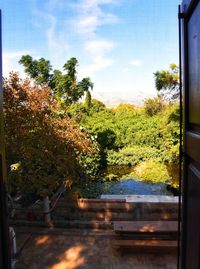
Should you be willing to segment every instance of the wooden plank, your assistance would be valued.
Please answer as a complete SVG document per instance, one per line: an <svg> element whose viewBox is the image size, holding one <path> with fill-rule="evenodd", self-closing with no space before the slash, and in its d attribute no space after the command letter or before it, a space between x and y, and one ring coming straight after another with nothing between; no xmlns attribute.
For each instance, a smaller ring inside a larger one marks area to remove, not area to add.
<svg viewBox="0 0 200 269"><path fill-rule="evenodd" d="M177 250L177 241L161 240L112 240L112 245L114 248L121 249L134 250L135 252L146 253L157 253L159 254L164 252L169 253L178 251Z"/></svg>
<svg viewBox="0 0 200 269"><path fill-rule="evenodd" d="M136 233L150 233L154 234L159 233L159 234L168 233L177 233L178 227L178 222L176 221L121 221L117 222L118 221L114 222L114 231L117 232L121 233L125 232Z"/></svg>

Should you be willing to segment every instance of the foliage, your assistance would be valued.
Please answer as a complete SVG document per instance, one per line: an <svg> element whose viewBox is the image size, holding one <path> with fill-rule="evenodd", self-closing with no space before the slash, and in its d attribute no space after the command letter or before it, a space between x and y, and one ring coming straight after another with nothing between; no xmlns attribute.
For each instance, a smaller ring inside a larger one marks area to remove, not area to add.
<svg viewBox="0 0 200 269"><path fill-rule="evenodd" d="M124 105L117 108L111 109L105 107L99 111L82 111L81 117L79 119L80 124L98 141L104 154L104 163L101 159L101 164L107 165L115 167L113 171L109 174L117 175L114 171L119 166L131 166L132 168L150 159L158 161L164 164L178 164L179 158L179 132L180 134L179 125L180 110L178 104L172 103L163 103L161 101L160 107L157 111L147 115L145 108L146 103L140 109L128 106L129 109ZM159 98L155 98L154 102L160 102ZM73 115L75 115L76 111L73 111Z"/></svg>
<svg viewBox="0 0 200 269"><path fill-rule="evenodd" d="M125 165L134 166L138 164L139 162L153 158L159 158L160 156L160 151L155 148L148 147L142 146L144 147L138 146L131 146L133 147L129 147L123 148L117 152L112 150L108 151L108 158L107 158L109 166L110 165L121 165L119 166Z"/></svg>
<svg viewBox="0 0 200 269"><path fill-rule="evenodd" d="M81 169L83 171L91 178L89 179L96 179L99 175L99 174L101 167L101 152L99 151L99 147L97 143L96 145L93 145L96 147L96 151L91 154L86 153L88 152L81 152L83 153L78 152L77 159Z"/></svg>
<svg viewBox="0 0 200 269"><path fill-rule="evenodd" d="M144 104L144 108L147 115L152 117L153 116L163 111L165 107L164 101L163 101L162 97L156 97L154 98L150 98L145 100Z"/></svg>
<svg viewBox="0 0 200 269"><path fill-rule="evenodd" d="M170 179L167 168L164 163L162 163L158 160L154 159L150 159L138 164L134 169L133 175L134 174L137 178L149 181L156 183L160 182L164 182L166 180Z"/></svg>
<svg viewBox="0 0 200 269"><path fill-rule="evenodd" d="M111 149L115 147L115 145L116 135L114 131L108 128L106 128L102 130L98 130L96 133L96 139L101 146L101 148L106 149Z"/></svg>
<svg viewBox="0 0 200 269"><path fill-rule="evenodd" d="M169 100L178 100L179 96L179 67L175 64L171 64L169 70L164 70L158 71L154 73L155 78L155 82L156 88L159 94Z"/></svg>
<svg viewBox="0 0 200 269"><path fill-rule="evenodd" d="M92 141L85 131L81 130L77 124L73 120L68 117L59 117L55 112L56 102L52 101L50 88L44 86L40 87L31 83L28 79L24 80L20 79L17 73L11 73L9 78L5 79L3 84L4 92L5 137L6 139L6 152L10 183L14 190L29 191L33 191L43 195L50 193L63 184L69 187L85 177L85 171L81 167L77 160L76 155L80 152L93 155L96 151L92 144Z"/></svg>
<svg viewBox="0 0 200 269"><path fill-rule="evenodd" d="M67 112L69 116L75 120L76 120L76 122L80 123L84 115L85 116L88 112L88 111L83 103L81 103L77 102L77 103L72 104L68 107Z"/></svg>
<svg viewBox="0 0 200 269"><path fill-rule="evenodd" d="M95 112L98 112L105 109L106 107L106 105L102 102L98 100L93 98L92 101L92 105L95 109L96 108Z"/></svg>
<svg viewBox="0 0 200 269"><path fill-rule="evenodd" d="M80 123L81 121L85 119L85 116L93 115L93 113L102 111L106 110L106 106L100 101L95 99L91 99L91 103L89 107L87 106L86 101L86 99L84 103L75 103L70 105L67 110L68 114L72 117L78 122Z"/></svg>
<svg viewBox="0 0 200 269"><path fill-rule="evenodd" d="M122 103L120 104L115 108L113 109L117 112L129 112L127 111L131 112L134 112L136 110L135 106L131 104L126 104Z"/></svg>
<svg viewBox="0 0 200 269"><path fill-rule="evenodd" d="M100 100L92 99L90 91L93 87L90 78L85 78L78 83L76 70L78 63L75 58L71 58L64 66L64 73L58 70L53 70L49 62L43 58L35 61L28 55L21 58L20 62L25 66L25 72L35 81L23 80L15 73L11 73L10 77L4 80L6 145L9 175L9 179L12 184L13 189L27 190L37 192L41 195L52 192L64 183L81 195L81 190L89 188L87 179L96 181L98 186L102 183L98 180L102 176L107 179L115 179L131 173L136 178L158 182L172 178L177 185L177 166L179 158L180 125L179 127L180 110L179 106L175 101L178 96L178 67L172 64L169 71L159 71L155 73L157 91L161 96L145 100L143 107L138 108L130 104L120 104L114 108L107 108ZM82 102L77 102L84 94L86 99ZM174 101L166 103L165 99Z"/></svg>
<svg viewBox="0 0 200 269"><path fill-rule="evenodd" d="M108 157L111 156L119 156L124 154L119 150L128 148L139 147L142 153L147 148L158 151L160 157L163 161L172 162L176 161L178 158L179 134L179 117L180 113L179 106L175 104L165 104L160 112L155 114L150 117L147 117L145 109L132 109L128 110L110 109L105 107L99 111L87 111L82 104L76 104L76 109L74 104L73 107L73 111L71 115L76 117L81 114L79 118L79 122L99 143L104 150L113 150L113 154L108 152ZM136 152L140 152L139 148Z"/></svg>
<svg viewBox="0 0 200 269"><path fill-rule="evenodd" d="M83 78L79 83L77 80L77 73L76 68L77 70L78 63L77 59L73 57L66 62L63 67L64 73L59 70L53 70L53 69L49 61L42 58L38 60L34 60L30 55L23 55L20 60L19 63L23 65L25 69L25 73L29 75L33 79L41 86L48 86L52 91L52 95L56 100L60 102L62 106L68 105L72 103L76 102L90 89L88 88L93 88L93 85L89 78Z"/></svg>
<svg viewBox="0 0 200 269"><path fill-rule="evenodd" d="M89 90L86 91L85 101L85 105L86 109L89 109L91 106L92 102L91 98L92 100L91 94Z"/></svg>
<svg viewBox="0 0 200 269"><path fill-rule="evenodd" d="M163 128L163 132L164 142L162 145L161 149L165 154L163 157L163 161L170 163L174 163L178 164L179 160L179 153L180 133L180 122L179 124L180 116L180 108L178 104L174 104L176 105L169 105L165 112L165 116L163 124L165 125L161 128Z"/></svg>

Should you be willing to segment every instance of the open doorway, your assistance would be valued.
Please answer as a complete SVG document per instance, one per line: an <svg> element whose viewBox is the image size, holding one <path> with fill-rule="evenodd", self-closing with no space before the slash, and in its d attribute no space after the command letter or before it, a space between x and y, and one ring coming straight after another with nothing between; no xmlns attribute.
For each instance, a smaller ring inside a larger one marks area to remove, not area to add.
<svg viewBox="0 0 200 269"><path fill-rule="evenodd" d="M14 73L4 80L7 156L10 200L15 202L12 219L14 225L20 224L33 226L40 225L45 221L51 225L75 228L95 228L112 226L115 217L126 221L141 215L140 221L151 221L154 213L157 219L172 221L177 220L177 199L172 196L178 194L179 130L179 120L180 112L177 103L179 85L178 74L178 38L177 7L179 2L169 1L166 13L166 3L155 1L135 1L131 3L127 1L78 1L71 3L56 3L52 1L42 4L34 0L32 7L25 4L23 8L16 5L15 15L19 25L14 38L18 47L14 53L5 50L5 70L12 64L13 69L20 68L26 72L21 76ZM78 268L87 264L88 255L84 255L84 242L76 246L76 234L73 243L68 250L62 249L57 261L53 255L50 260L52 266L68 266L67 263L73 262L72 268ZM26 236L21 249L21 254L28 241L34 242L37 250L41 250L43 246L51 245L52 236L46 235L32 238ZM60 197L67 200L72 193L74 199L65 208L65 200L60 201ZM172 259L165 256L166 260L171 259L170 268L176 267L176 255ZM143 202L139 201L135 209L136 199L133 195L139 195ZM148 200L142 196L147 195L158 195ZM76 253L75 261L66 258ZM44 198L44 212L42 212L41 198ZM5 12L9 9L9 0L5 5ZM26 230L18 228L18 232L22 234ZM30 81L24 79L25 74L29 76ZM152 226L142 226L149 231ZM91 240L91 247L97 241ZM21 13L25 14L21 23ZM12 28L12 20L7 25ZM162 266L159 257L158 266ZM21 262L27 264L23 257ZM89 200L103 198L98 201ZM74 203L78 211L74 211ZM107 267L110 259L105 259L107 263ZM166 196L158 199L159 195ZM7 30L4 35L8 37ZM62 62L64 57L68 60ZM12 43L9 48L14 48ZM146 203L146 208L141 206ZM18 59L21 65L17 65Z"/></svg>

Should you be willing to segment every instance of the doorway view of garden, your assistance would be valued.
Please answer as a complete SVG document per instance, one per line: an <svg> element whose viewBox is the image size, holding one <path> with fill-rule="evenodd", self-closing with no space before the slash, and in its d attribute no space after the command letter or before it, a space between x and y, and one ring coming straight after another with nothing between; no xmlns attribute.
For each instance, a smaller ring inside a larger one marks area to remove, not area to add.
<svg viewBox="0 0 200 269"><path fill-rule="evenodd" d="M138 263L138 268L176 268L177 228L179 183L180 117L179 75L178 20L177 16L179 0L160 1L154 0L89 0L63 1L45 0L23 1L19 4L15 1L7 0L2 4L3 22L3 85L6 158L10 221L19 242L17 249L13 248L14 259L18 256L17 268L97 268L127 268ZM145 248L138 241L138 231L145 233L145 243L148 249L159 246L165 254L154 259L157 263L153 265L153 256L143 262L143 267L132 253L124 267L113 252L130 245L130 241L141 253ZM133 221L139 221L135 235L131 234ZM41 252L45 262L37 266L37 260ZM55 244L55 234L62 247L57 250ZM153 238L159 240L151 243L149 232L153 233ZM104 253L100 262L98 259L98 250ZM123 230L129 233L124 235L126 240L121 238ZM104 244L107 250L102 249Z"/></svg>

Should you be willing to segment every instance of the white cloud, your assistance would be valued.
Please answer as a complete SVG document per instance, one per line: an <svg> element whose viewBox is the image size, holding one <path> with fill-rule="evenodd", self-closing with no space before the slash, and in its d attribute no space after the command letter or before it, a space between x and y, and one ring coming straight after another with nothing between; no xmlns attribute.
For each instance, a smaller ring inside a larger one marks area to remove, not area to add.
<svg viewBox="0 0 200 269"><path fill-rule="evenodd" d="M48 11L52 11L56 9L62 9L66 8L67 4L66 0L46 0L45 2L45 6Z"/></svg>
<svg viewBox="0 0 200 269"><path fill-rule="evenodd" d="M86 34L94 35L100 26L111 24L118 22L118 20L116 16L112 14L108 14L104 13L99 9L97 9L95 13L94 11L82 14L73 21L73 24L78 33L83 34L83 35Z"/></svg>
<svg viewBox="0 0 200 269"><path fill-rule="evenodd" d="M48 54L52 63L58 67L63 63L63 58L65 60L75 54L75 56L79 58L79 52L84 55L87 60L88 64L79 71L85 74L87 70L87 75L94 75L95 72L103 69L113 64L114 60L107 54L115 47L116 44L110 40L104 38L99 32L100 27L104 25L110 25L119 21L118 17L114 14L105 9L106 5L120 4L121 0L71 0L67 1L63 0L48 0L43 3L43 7L39 4L39 0L32 0L34 4L33 9L33 13L37 21L35 24L41 28L46 37ZM77 38L78 42L75 47L71 47L69 41L69 36L71 36L75 39ZM60 18L59 15L62 9L62 15ZM70 16L69 15L70 8L71 10L72 8Z"/></svg>
<svg viewBox="0 0 200 269"><path fill-rule="evenodd" d="M77 4L73 5L73 7L76 13L75 17L71 20L72 26L82 39L82 46L84 50L87 54L87 58L92 62L80 69L81 75L87 72L88 75L94 75L98 71L108 67L112 65L114 61L108 54L117 44L114 42L105 38L99 34L100 27L104 25L108 25L119 22L118 17L113 14L108 12L103 9L103 5L111 5L115 4L120 3L120 0L79 0Z"/></svg>
<svg viewBox="0 0 200 269"><path fill-rule="evenodd" d="M120 0L79 0L77 4L75 5L81 9L83 11L87 11L92 9L97 8L101 5L112 4L112 5L114 4L118 4L122 1Z"/></svg>
<svg viewBox="0 0 200 269"><path fill-rule="evenodd" d="M63 62L63 58L66 58L66 56L69 52L70 44L69 46L68 37L68 33L67 28L63 26L64 24L61 20L58 15L54 14L56 10L61 8L61 6L64 7L64 5L63 1L58 1L60 5L56 5L56 2L53 0L49 0L51 1L48 1L43 10L38 9L37 1L33 9L33 13L35 16L36 21L35 25L40 28L41 28L44 33L46 37L47 45L47 49L51 60L56 63L59 62Z"/></svg>
<svg viewBox="0 0 200 269"><path fill-rule="evenodd" d="M69 49L69 45L66 39L66 35L65 31L58 33L57 29L57 19L55 16L49 15L45 17L48 21L48 27L46 30L47 41L48 47L50 51L54 56L55 57L62 57Z"/></svg>
<svg viewBox="0 0 200 269"><path fill-rule="evenodd" d="M19 65L18 61L19 61L22 55L30 54L30 51L4 51L2 57L3 55L3 76L8 76L9 72L12 71L16 71L21 73L22 75L23 73L23 67Z"/></svg>
<svg viewBox="0 0 200 269"><path fill-rule="evenodd" d="M115 46L114 43L103 39L96 39L89 41L86 43L85 42L85 47L86 51L90 52L91 53L95 55L93 56L102 55L111 49Z"/></svg>
<svg viewBox="0 0 200 269"><path fill-rule="evenodd" d="M88 55L91 61L91 63L79 69L80 77L88 76L94 76L96 72L101 70L110 66L114 63L114 61L110 56L109 58L106 54L116 46L117 45L113 42L103 39L95 38L97 39L92 39L84 43L84 49Z"/></svg>
<svg viewBox="0 0 200 269"><path fill-rule="evenodd" d="M81 0L78 2L79 3L74 5L74 9L77 11L77 15L72 21L72 23L75 29L80 33L84 35L85 34L95 35L98 28L102 26L103 25L111 24L115 23L119 21L118 17L111 13L103 11L102 6L103 5L105 5L119 3L119 0Z"/></svg>
<svg viewBox="0 0 200 269"><path fill-rule="evenodd" d="M132 66L138 67L143 65L141 64L143 64L141 60L137 59L133 59L130 63L131 67Z"/></svg>

